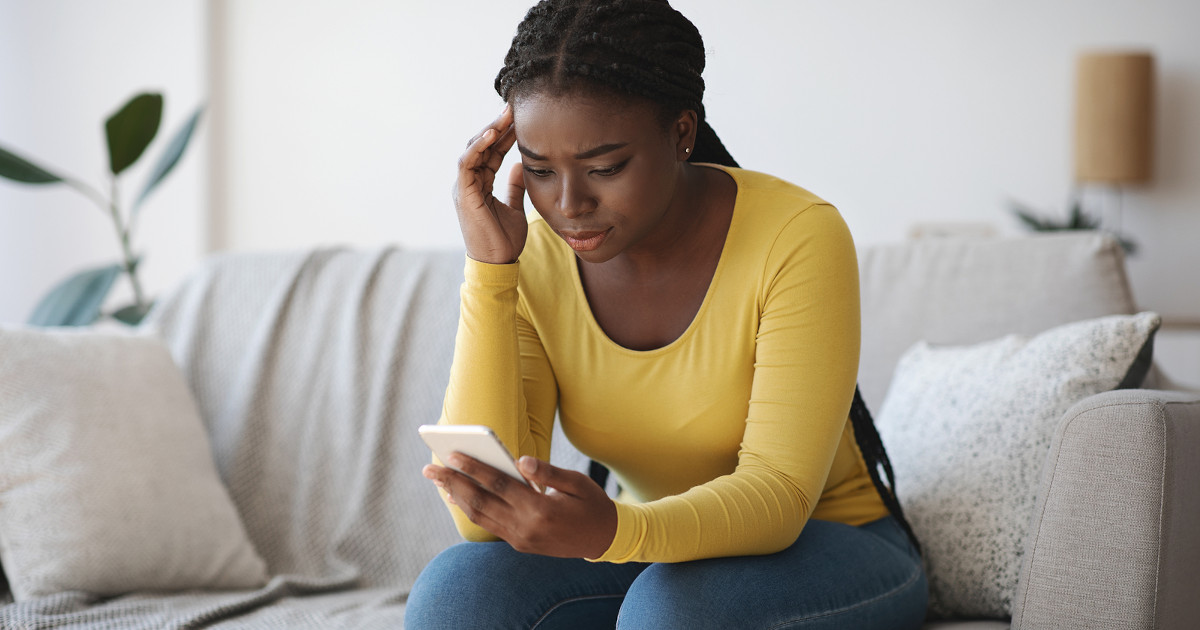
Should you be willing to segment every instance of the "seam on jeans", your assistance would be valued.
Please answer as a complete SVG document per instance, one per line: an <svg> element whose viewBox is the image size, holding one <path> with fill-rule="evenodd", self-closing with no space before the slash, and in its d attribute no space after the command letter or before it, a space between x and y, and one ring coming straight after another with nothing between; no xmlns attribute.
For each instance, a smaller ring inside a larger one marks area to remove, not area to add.
<svg viewBox="0 0 1200 630"><path fill-rule="evenodd" d="M614 598L623 598L625 594L617 594L597 595L568 598L558 602L544 613L531 625L530 630L534 630L551 614L559 608L567 604L581 601Z"/></svg>
<svg viewBox="0 0 1200 630"><path fill-rule="evenodd" d="M918 564L916 569L908 579L900 585L891 590L871 598L840 609L831 610L820 614L796 618L770 626L772 630L780 628L784 628L794 623L839 615L895 595L908 588L917 582L922 572L922 567Z"/></svg>

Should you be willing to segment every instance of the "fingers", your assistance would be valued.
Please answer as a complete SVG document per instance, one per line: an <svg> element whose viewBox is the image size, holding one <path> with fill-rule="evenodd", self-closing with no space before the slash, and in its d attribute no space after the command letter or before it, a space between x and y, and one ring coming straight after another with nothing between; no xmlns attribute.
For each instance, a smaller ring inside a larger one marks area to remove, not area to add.
<svg viewBox="0 0 1200 630"><path fill-rule="evenodd" d="M511 513L511 507L501 498L491 492L471 477L450 468L430 464L425 466L422 471L423 475L432 480L445 495L447 502L458 507L470 521L485 528L492 533L502 537L506 534L501 523L507 515Z"/></svg>
<svg viewBox="0 0 1200 630"><path fill-rule="evenodd" d="M513 121L513 113L511 105L506 104L505 107L497 118L487 125L467 142L468 149L490 130L502 133L512 125Z"/></svg>
<svg viewBox="0 0 1200 630"><path fill-rule="evenodd" d="M502 471L461 453L454 453L447 462L449 468L430 465L425 467L423 473L441 487L447 490L458 504L465 509L485 510L487 506L495 504L498 510L510 510L511 504L521 502L521 492L528 493L533 491L526 484Z"/></svg>
<svg viewBox="0 0 1200 630"><path fill-rule="evenodd" d="M526 190L524 183L524 168L522 163L516 163L510 171L508 186L508 206L523 213L524 211L523 203Z"/></svg>
<svg viewBox="0 0 1200 630"><path fill-rule="evenodd" d="M495 140L497 132L493 129L489 128L473 138L468 144L465 152L460 156L459 163L460 171L475 171L486 165L488 158L488 151Z"/></svg>
<svg viewBox="0 0 1200 630"><path fill-rule="evenodd" d="M472 187L472 182L478 183L481 195L486 198L490 194L495 175L503 162L505 156L515 142L515 134L513 126L513 115L511 106L507 105L500 115L467 143L466 149L459 159L459 178L455 188ZM470 196L470 192L462 190L463 196Z"/></svg>
<svg viewBox="0 0 1200 630"><path fill-rule="evenodd" d="M576 471L560 468L545 462L529 456L522 456L518 463L518 467L522 473L528 480L544 487L551 488L563 493L578 497L594 494L599 487L588 476Z"/></svg>

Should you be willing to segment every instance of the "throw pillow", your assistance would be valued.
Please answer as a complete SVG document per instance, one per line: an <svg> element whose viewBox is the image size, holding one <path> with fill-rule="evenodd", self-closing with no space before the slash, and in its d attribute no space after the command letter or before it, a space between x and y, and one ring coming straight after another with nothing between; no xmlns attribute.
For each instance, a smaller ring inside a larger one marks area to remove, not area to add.
<svg viewBox="0 0 1200 630"><path fill-rule="evenodd" d="M154 337L64 329L0 328L0 557L16 602L75 589L108 596L140 590L239 589L261 586L267 578L265 565L248 539L239 516L217 474L204 428L186 383L164 345Z"/></svg>
<svg viewBox="0 0 1200 630"><path fill-rule="evenodd" d="M1071 406L1089 396L1120 387L1138 387L1149 368L1153 335L1162 320L1154 313L1129 316L1114 316L1063 325L1029 338L1015 335L966 347L935 347L923 342L915 345L901 358L876 423L894 467L898 494L906 515L923 546L929 580L931 611L938 616L1002 618L1010 616L1026 537L1045 458L1058 421Z"/></svg>

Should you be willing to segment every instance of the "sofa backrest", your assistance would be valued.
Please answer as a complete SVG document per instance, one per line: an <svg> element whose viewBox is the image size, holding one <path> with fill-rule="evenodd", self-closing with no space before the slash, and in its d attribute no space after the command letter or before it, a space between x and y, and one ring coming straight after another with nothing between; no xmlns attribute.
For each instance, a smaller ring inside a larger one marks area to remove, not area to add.
<svg viewBox="0 0 1200 630"><path fill-rule="evenodd" d="M1101 316L1135 313L1135 302L1126 276L1122 251L1114 238L1097 232L1069 232L1009 238L981 239L933 238L862 248L859 255L862 304L862 346L859 379L864 398L873 409L881 405L900 355L919 340L937 344L965 344L990 340L1010 333L1034 334L1064 323Z"/></svg>
<svg viewBox="0 0 1200 630"><path fill-rule="evenodd" d="M419 469L431 456L418 437L417 425L437 422L452 357L463 264L462 251L427 253L382 249L224 255L212 258L155 308L144 325L158 330L187 377L210 435L215 461L255 545L271 572L407 589L433 555L458 539L447 510Z"/></svg>
<svg viewBox="0 0 1200 630"><path fill-rule="evenodd" d="M421 252L380 249L220 255L212 258L159 303L144 325L158 329L185 373L210 434L215 460L252 540L273 573L354 579L366 585L408 586L432 556L458 539L447 512L419 470L430 454L417 437L416 426L437 421L452 358L463 263L463 251ZM899 354L920 338L947 344L980 341L1013 332L1034 333L1064 322L1134 310L1118 247L1112 240L1091 233L1003 240L933 240L866 248L860 255L863 303L863 345L860 381L869 404L880 404ZM578 470L586 468L586 461L558 432L552 461Z"/></svg>

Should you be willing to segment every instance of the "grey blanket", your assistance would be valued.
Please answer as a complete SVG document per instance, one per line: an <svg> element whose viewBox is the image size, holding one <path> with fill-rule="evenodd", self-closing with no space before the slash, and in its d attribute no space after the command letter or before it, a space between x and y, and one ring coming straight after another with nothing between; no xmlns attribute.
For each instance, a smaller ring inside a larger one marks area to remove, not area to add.
<svg viewBox="0 0 1200 630"><path fill-rule="evenodd" d="M141 593L105 600L78 591L21 603L0 602L0 626L7 628L241 628L401 628L405 601L418 572L438 551L458 540L448 515L419 469L430 457L415 428L437 420L450 367L463 263L462 252L422 253L385 249L373 251L323 250L318 252L226 255L209 260L190 279L161 301L144 326L153 326L166 341L192 387L212 441L215 461L254 543L274 576L264 588L248 592Z"/></svg>

